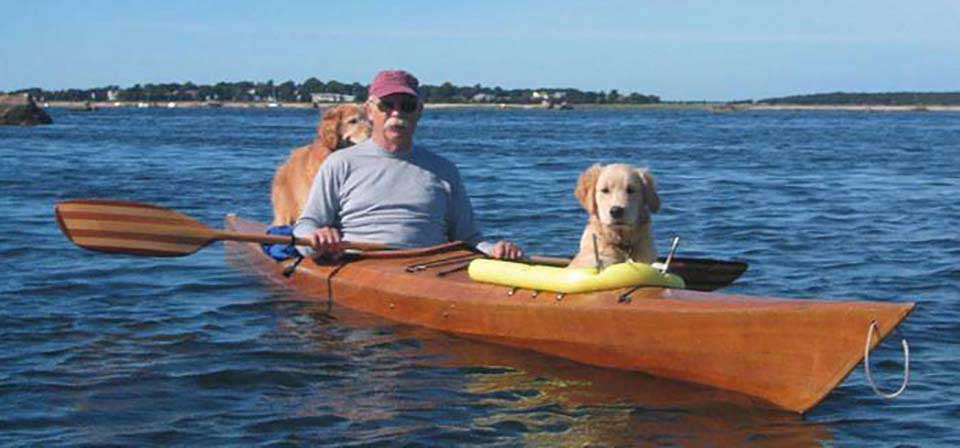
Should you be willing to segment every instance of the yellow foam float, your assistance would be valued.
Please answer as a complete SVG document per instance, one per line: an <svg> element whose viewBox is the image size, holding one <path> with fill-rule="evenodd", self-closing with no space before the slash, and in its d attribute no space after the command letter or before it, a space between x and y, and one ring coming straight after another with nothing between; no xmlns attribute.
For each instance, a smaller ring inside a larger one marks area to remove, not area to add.
<svg viewBox="0 0 960 448"><path fill-rule="evenodd" d="M596 268L567 268L519 263L499 260L478 259L471 262L468 269L469 277L475 281L533 290L572 294L626 288L637 286L652 286L679 289L686 288L682 278L673 274L664 273L648 264L629 261L608 266L598 272Z"/></svg>

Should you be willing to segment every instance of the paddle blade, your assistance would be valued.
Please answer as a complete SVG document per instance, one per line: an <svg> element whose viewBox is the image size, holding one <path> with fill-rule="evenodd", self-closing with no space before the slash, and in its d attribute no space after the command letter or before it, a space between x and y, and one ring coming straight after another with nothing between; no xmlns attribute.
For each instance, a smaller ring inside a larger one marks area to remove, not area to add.
<svg viewBox="0 0 960 448"><path fill-rule="evenodd" d="M187 216L168 209L147 204L126 201L88 199L59 202L55 207L55 214L61 230L73 243L88 250L144 256L185 256L195 252L214 241L216 232L203 224Z"/></svg>
<svg viewBox="0 0 960 448"><path fill-rule="evenodd" d="M687 289L702 291L713 291L730 285L747 270L748 264L744 262L680 257L675 257L671 263L668 272L678 275L685 280ZM660 262L665 262L661 257Z"/></svg>

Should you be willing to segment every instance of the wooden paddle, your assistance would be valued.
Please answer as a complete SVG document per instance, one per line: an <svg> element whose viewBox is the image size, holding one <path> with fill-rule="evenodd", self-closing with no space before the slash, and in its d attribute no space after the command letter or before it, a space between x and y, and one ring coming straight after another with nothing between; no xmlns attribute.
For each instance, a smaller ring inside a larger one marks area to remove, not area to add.
<svg viewBox="0 0 960 448"><path fill-rule="evenodd" d="M61 230L74 244L86 249L103 252L128 254L144 256L165 256L172 257L189 255L216 241L224 240L254 242L268 244L288 244L293 239L289 236L234 232L211 228L192 218L172 210L148 204L126 201L94 199L63 201L55 205L55 214ZM389 248L380 244L344 242L346 249L381 250ZM294 238L296 245L310 246L311 242L304 238Z"/></svg>
<svg viewBox="0 0 960 448"><path fill-rule="evenodd" d="M56 217L62 232L75 244L89 250L145 256L183 256L191 254L216 241L227 240L274 244L288 244L292 239L288 236L228 231L211 228L192 218L172 210L148 204L126 201L95 199L62 201L55 206ZM729 285L747 269L747 264L742 262L678 257L670 264L670 271L686 279L688 289L708 291ZM381 256L401 256L415 254L422 255L454 246L461 243L450 243L449 245L404 251L372 252ZM567 258L532 255L525 260L532 263L565 267L571 260ZM344 242L346 248L370 251L382 251L390 248L381 244ZM295 238L296 245L310 246L310 241L303 238Z"/></svg>

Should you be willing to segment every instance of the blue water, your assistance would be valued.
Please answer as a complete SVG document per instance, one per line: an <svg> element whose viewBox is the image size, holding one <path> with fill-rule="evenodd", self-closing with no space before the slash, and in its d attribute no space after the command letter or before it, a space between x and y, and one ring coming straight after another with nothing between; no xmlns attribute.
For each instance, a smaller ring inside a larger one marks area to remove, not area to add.
<svg viewBox="0 0 960 448"><path fill-rule="evenodd" d="M318 445L615 445L928 446L960 444L960 234L960 114L941 113L625 111L603 110L544 111L427 110L417 141L458 163L487 235L514 239L530 253L569 254L575 251L585 216L571 193L579 172L595 162L627 162L651 167L658 180L664 207L654 220L659 249L664 252L672 235L682 236L680 255L746 260L751 269L728 291L758 295L915 301L919 307L873 355L873 369L883 389L895 389L901 378L900 337L911 342L911 385L901 398L888 402L872 393L859 366L825 402L804 417L745 405L729 394L632 373L591 368L537 354L469 341L344 310L329 315L297 294L271 287L227 265L219 243L187 258L166 259L100 255L75 248L59 233L51 212L55 201L85 197L119 198L164 205L218 227L227 212L264 221L270 218L269 189L274 167L313 134L316 112L305 110L106 110L84 113L53 109L53 126L28 128L0 127L0 349L0 445Z"/></svg>

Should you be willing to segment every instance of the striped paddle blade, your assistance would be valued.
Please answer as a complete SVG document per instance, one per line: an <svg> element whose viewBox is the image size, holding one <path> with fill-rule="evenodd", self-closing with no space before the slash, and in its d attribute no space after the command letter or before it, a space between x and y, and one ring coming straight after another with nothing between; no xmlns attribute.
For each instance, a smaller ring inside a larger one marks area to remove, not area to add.
<svg viewBox="0 0 960 448"><path fill-rule="evenodd" d="M217 239L219 232L189 217L169 209L147 204L126 201L87 199L61 202L55 205L55 214L61 230L72 242L83 248L101 252L120 253L144 256L184 256L194 253Z"/></svg>

